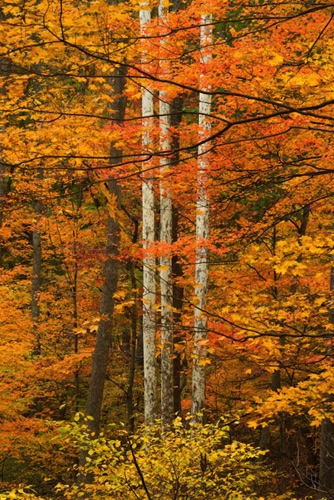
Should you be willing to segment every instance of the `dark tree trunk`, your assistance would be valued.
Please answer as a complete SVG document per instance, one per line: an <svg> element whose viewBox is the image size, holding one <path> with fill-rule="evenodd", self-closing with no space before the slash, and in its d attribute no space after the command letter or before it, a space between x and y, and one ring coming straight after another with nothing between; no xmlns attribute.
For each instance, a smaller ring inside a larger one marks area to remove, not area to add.
<svg viewBox="0 0 334 500"><path fill-rule="evenodd" d="M106 258L104 269L104 282L102 290L102 299L100 309L101 318L99 322L93 359L93 366L89 386L86 410L86 415L94 418L88 421L88 426L92 439L99 435L104 386L106 376L109 357L109 352L112 341L112 319L114 308L114 295L117 290L119 262L120 228L118 218L120 207L120 191L117 180L111 172L107 185L111 200L115 200L116 206L108 212L107 233ZM113 111L112 117L119 123L124 119L125 105L125 99L122 95L125 81L125 77L121 73L119 69L115 69L114 76L111 80L114 92ZM110 153L110 166L121 163L121 151L111 144ZM86 460L86 453L82 451L79 462L82 467ZM79 482L88 482L91 478L81 475L77 478Z"/></svg>
<svg viewBox="0 0 334 500"><path fill-rule="evenodd" d="M319 486L318 499L334 499L334 422L326 417L322 422L321 426L320 441L319 477ZM332 264L330 278L330 290L332 297L334 292L334 266ZM326 403L331 408L334 401L334 396L329 394ZM330 309L329 318L330 323L334 325L334 311ZM332 346L330 346L327 351L327 355L332 355L333 353Z"/></svg>
<svg viewBox="0 0 334 500"><path fill-rule="evenodd" d="M173 281L173 296L174 318L175 329L174 338L174 345L178 344L181 345L181 349L174 349L174 414L180 414L181 408L181 399L182 391L185 385L186 377L186 359L184 339L184 335L180 332L182 309L184 290L177 282L178 278L182 277L183 275L182 267L178 260L177 256L175 256L172 261ZM173 206L173 241L176 241L178 230L178 210Z"/></svg>
<svg viewBox="0 0 334 500"><path fill-rule="evenodd" d="M77 300L78 284L78 233L79 229L77 225L76 228L73 232L73 255L74 265L73 276L71 281L72 295L73 321L73 327L75 330L78 326L78 304ZM79 409L79 398L80 390L79 369L76 369L74 373L74 381L75 397L74 406L76 413ZM72 203L72 208L73 212L76 210L78 214L82 206L83 187L81 183L77 187L77 196L76 207L73 200ZM74 353L77 354L79 353L79 335L75 333L74 338ZM72 188L75 188L74 183Z"/></svg>
<svg viewBox="0 0 334 500"><path fill-rule="evenodd" d="M177 256L174 256L172 260L173 290L174 322L175 333L174 334L174 345L179 344L184 348L184 336L180 331L184 289L178 283L178 279L183 276L183 270ZM185 350L174 349L174 414L180 414L181 408L181 397L182 391L185 385L186 377L186 361ZM178 129L182 120L182 115L183 99L178 97L173 100L171 107L171 125L175 131L172 137L172 149L178 151L180 146L180 139ZM179 222L178 209L173 205L172 238L173 242L177 241L179 236ZM172 159L171 166L177 165L179 161L179 153L177 152Z"/></svg>
<svg viewBox="0 0 334 500"><path fill-rule="evenodd" d="M41 355L41 346L40 337L38 329L38 323L40 315L40 309L39 300L41 284L42 251L41 246L41 237L39 225L43 207L40 199L36 199L34 202L34 219L32 235L33 257L32 282L31 285L31 312L32 326L35 336L35 340L34 355ZM39 170L37 177L38 181L43 181L43 171Z"/></svg>
<svg viewBox="0 0 334 500"><path fill-rule="evenodd" d="M131 308L131 331L130 340L131 338L130 348L128 385L127 392L127 402L128 424L128 429L130 434L134 433L135 416L134 415L133 390L135 377L136 363L136 356L137 334L137 323L138 313L136 300L135 301ZM131 263L130 271L132 290L134 295L136 299L136 282L135 275L132 263Z"/></svg>
<svg viewBox="0 0 334 500"><path fill-rule="evenodd" d="M334 499L334 423L328 419L323 419L321 426L320 460L319 486L318 499Z"/></svg>
<svg viewBox="0 0 334 500"><path fill-rule="evenodd" d="M114 295L116 291L118 278L120 229L117 218L108 217L107 230L108 231L106 251L107 257L104 268L104 283L102 291L102 301L100 309L101 318L98 327L96 342L93 359L93 367L90 380L86 411L87 415L93 417L93 420L89 420L89 429L98 437L100 426L100 422L104 385L108 363L109 353L112 337L112 331L111 326L114 307ZM119 201L119 190L116 179L108 181L109 192Z"/></svg>

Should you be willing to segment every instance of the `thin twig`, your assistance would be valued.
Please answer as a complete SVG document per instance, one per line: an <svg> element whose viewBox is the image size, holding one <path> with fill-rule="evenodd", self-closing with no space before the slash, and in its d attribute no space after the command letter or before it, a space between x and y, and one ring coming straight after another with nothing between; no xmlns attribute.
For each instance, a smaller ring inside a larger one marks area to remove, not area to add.
<svg viewBox="0 0 334 500"><path fill-rule="evenodd" d="M144 489L147 496L148 500L152 500L152 498L149 492L142 472L140 468L135 455L134 452L130 438L129 437L127 438L129 445L130 449L133 459L135 466L139 475Z"/></svg>

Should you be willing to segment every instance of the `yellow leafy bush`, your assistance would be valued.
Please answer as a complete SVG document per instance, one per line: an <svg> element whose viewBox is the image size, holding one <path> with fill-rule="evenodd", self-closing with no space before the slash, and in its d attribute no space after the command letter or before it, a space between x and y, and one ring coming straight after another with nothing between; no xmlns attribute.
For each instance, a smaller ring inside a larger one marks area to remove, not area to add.
<svg viewBox="0 0 334 500"><path fill-rule="evenodd" d="M112 439L103 435L93 440L80 420L62 429L64 441L73 444L86 453L86 466L80 470L81 477L95 478L90 483L83 481L79 484L70 485L58 485L58 489L64 497L71 500L86 497L94 500L101 499L126 500L130 499L167 500L171 499L186 500L245 500L259 498L284 498L276 496L272 497L263 495L271 481L271 473L260 458L265 453L249 445L234 441L229 443L228 428L221 424L215 425L192 425L190 420L183 422L180 418L176 418L171 429L162 433L159 422L155 427L143 428L136 435L128 436L126 432L118 429Z"/></svg>

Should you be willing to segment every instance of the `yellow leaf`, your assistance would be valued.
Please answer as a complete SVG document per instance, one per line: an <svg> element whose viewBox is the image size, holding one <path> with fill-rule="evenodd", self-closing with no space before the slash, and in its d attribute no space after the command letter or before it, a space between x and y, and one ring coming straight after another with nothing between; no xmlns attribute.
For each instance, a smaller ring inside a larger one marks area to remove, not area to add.
<svg viewBox="0 0 334 500"><path fill-rule="evenodd" d="M204 340L200 340L196 341L196 345L201 346L205 346L209 344L209 340L207 339L202 339Z"/></svg>
<svg viewBox="0 0 334 500"><path fill-rule="evenodd" d="M276 53L273 53L270 57L268 61L269 65L272 66L277 66L283 63L283 59L284 60L282 56Z"/></svg>
<svg viewBox="0 0 334 500"><path fill-rule="evenodd" d="M201 359L198 363L199 366L206 366L211 364L211 360L208 358L204 358L206 359Z"/></svg>

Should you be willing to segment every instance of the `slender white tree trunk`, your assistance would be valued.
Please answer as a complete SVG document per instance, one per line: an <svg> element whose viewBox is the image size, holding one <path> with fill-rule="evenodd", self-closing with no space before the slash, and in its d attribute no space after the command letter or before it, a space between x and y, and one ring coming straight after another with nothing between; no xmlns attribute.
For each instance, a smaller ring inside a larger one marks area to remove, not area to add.
<svg viewBox="0 0 334 500"><path fill-rule="evenodd" d="M160 258L160 278L161 300L161 415L162 427L166 427L172 422L174 411L174 391L173 384L174 380L173 365L173 296L172 269L172 259L169 251ZM160 163L160 241L170 245L172 242L172 205L170 175L170 160L166 158L162 157ZM170 107L166 91L160 91L159 98L160 140L160 148L161 152L171 150L170 119ZM159 9L159 17L162 24L168 19L168 8L164 0L160 0ZM163 37L161 42L162 58L161 69L164 70L164 46L168 41Z"/></svg>
<svg viewBox="0 0 334 500"><path fill-rule="evenodd" d="M200 413L205 406L206 365L207 353L206 343L207 339L207 318L204 312L206 304L206 299L208 279L208 250L206 244L209 233L209 202L207 192L207 181L208 159L206 152L208 148L207 143L198 146L198 188L196 208L196 244L195 287L195 296L196 300L194 314L194 344L192 378L192 414L195 421L201 421ZM201 66L200 83L203 90L208 90L209 86L204 82L205 68L211 59L212 29L212 15L202 15L201 20L200 36L201 54ZM199 100L199 140L205 139L210 133L211 125L207 116L211 110L211 96L200 93Z"/></svg>
<svg viewBox="0 0 334 500"><path fill-rule="evenodd" d="M145 170L149 168L149 162L143 163L142 205L143 221L142 226L143 246L145 255L143 261L143 343L144 365L144 408L145 422L148 424L152 423L156 417L157 403L156 362L156 329L155 310L156 294L155 271L155 259L149 254L149 250L152 245L155 236L154 205L154 188L152 174L150 170L145 175ZM142 121L144 129L142 139L143 152L149 151L152 143L151 131L153 123L153 94L148 83L142 90ZM149 2L145 0L142 4L140 12L140 20L141 36L145 36L147 26L151 19ZM147 55L144 51L142 55L142 62L144 65L147 61Z"/></svg>

